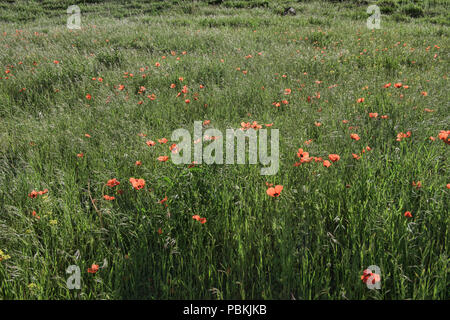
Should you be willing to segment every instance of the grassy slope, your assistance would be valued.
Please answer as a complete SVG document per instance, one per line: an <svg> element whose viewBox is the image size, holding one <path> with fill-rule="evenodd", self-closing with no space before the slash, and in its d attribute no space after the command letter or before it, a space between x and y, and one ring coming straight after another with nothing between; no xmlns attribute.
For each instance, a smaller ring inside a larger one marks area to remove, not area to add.
<svg viewBox="0 0 450 320"><path fill-rule="evenodd" d="M67 31L65 7L18 6L6 2L0 29L0 63L2 70L0 91L0 248L12 258L0 262L0 298L157 298L388 299L424 298L447 299L448 268L448 145L428 138L449 129L448 58L448 26L409 18L399 23L392 17L382 16L382 30L367 30L365 6L310 2L296 3L297 17L282 17L276 13L284 4L273 4L268 8L238 9L197 3L169 8L154 16L156 3L127 5L93 3L82 5L82 31ZM180 127L192 131L193 121L209 119L215 129L238 128L243 120L274 124L280 131L280 170L276 176L260 176L260 165L200 166L189 168L155 160L159 155L169 155L168 145L146 146L146 139L170 138L172 131ZM338 152L342 159L329 168L313 162L293 167L300 146L316 157ZM382 290L370 290L358 279L365 268L373 264L381 266ZM82 290L67 290L65 269L75 263L82 269ZM115 177L124 193L111 202L102 199L102 194L115 194L103 184ZM267 196L265 182L285 185L281 195L277 200ZM144 178L152 192L132 190L129 177ZM185 83L189 88L190 105L175 96ZM108 264L94 276L86 271L94 262L102 266L105 258ZM28 192L49 188L48 195L30 200ZM357 161L350 154L360 152L367 144L373 149ZM382 88L387 82L408 84L410 89ZM196 213L209 219L204 226L191 218ZM396 134L411 131L412 137L396 142ZM271 103L285 99L290 103L278 108ZM361 135L359 142L349 139L351 131ZM419 190L410 186L413 180L424 184ZM378 119L370 119L367 112L379 112ZM137 94L140 86L147 87L144 95ZM282 93L287 87L293 89L289 97ZM158 203L167 194L167 207ZM42 217L38 220L30 214L34 210ZM409 209L414 218L402 216ZM145 96L155 93L154 102ZM124 84L123 92L113 87ZM103 83L90 79L101 76ZM307 102L319 92L320 98ZM95 209L90 197L97 199ZM365 103L355 103L362 96Z"/></svg>

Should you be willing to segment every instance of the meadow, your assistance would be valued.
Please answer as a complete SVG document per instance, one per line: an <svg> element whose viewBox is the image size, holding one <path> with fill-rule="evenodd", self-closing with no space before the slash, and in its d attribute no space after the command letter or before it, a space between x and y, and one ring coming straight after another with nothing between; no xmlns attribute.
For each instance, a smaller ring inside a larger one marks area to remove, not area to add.
<svg viewBox="0 0 450 320"><path fill-rule="evenodd" d="M42 1L0 1L0 299L448 299L450 166L448 162L450 138L448 69L450 16L447 1L232 1ZM260 175L260 164L203 164L177 165L170 160L176 142L170 140L173 131L182 127L192 133L194 121L201 121L206 129L249 128L279 130L279 171L274 175ZM76 3L81 11L81 30L68 29L66 8ZM378 4L382 11L380 29L367 29L368 5ZM369 290L363 270L374 265L379 267L379 289ZM81 289L67 288L68 266L78 266L81 273ZM293 17L280 14L290 5L297 11Z"/></svg>

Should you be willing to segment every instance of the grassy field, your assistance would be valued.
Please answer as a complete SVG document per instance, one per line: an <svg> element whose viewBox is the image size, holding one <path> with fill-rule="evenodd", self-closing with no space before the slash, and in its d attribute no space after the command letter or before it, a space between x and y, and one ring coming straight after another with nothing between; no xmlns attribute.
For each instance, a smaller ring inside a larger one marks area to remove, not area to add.
<svg viewBox="0 0 450 320"><path fill-rule="evenodd" d="M449 162L449 11L445 1L377 1L382 10L381 29L367 29L367 6L376 2L352 1L226 1L194 2L188 1L78 2L81 12L81 31L66 28L68 1L0 1L0 299L449 299ZM269 130L280 129L280 167L277 175L260 175L261 165L177 165L157 158L171 155L171 133L181 127L193 132L194 121L210 120L206 128L240 128L242 122L256 122ZM380 267L380 290L369 290L360 277L370 264ZM68 289L66 269L73 264L81 269L81 289ZM268 184L284 186L278 197L267 195ZM139 190L134 189L129 178L145 179L145 187ZM298 149L308 152L312 160L299 163ZM285 7L295 7L296 16L281 16ZM327 167L330 154L338 154L341 158ZM106 185L115 177L120 185Z"/></svg>

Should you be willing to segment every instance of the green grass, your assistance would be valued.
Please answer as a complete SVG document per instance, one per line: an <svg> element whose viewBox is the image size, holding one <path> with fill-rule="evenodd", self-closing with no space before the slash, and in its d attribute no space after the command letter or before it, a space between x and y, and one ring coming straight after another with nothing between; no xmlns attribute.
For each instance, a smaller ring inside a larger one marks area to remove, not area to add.
<svg viewBox="0 0 450 320"><path fill-rule="evenodd" d="M367 30L367 4L347 2L227 1L220 5L188 1L119 3L86 1L80 4L82 29L69 31L66 27L68 1L20 2L1 2L0 27L0 248L10 258L0 261L0 299L292 299L448 299L449 146L437 138L440 130L450 130L448 81L449 31L444 1L424 7L424 16L413 18L403 8L412 4L399 2L393 14L382 15L381 30ZM280 171L274 176L260 176L260 165L200 165L192 167L157 161L157 156L168 155L172 131L182 127L192 132L194 121L208 120L217 129L239 128L241 122L256 121L280 130ZM333 152L342 158L328 168L314 161L295 167L299 147L324 160ZM381 268L381 290L369 290L359 277L370 264ZM81 290L67 290L65 270L72 264L81 267ZM266 195L266 182L285 186L280 196L274 199ZM134 190L128 180L132 177L146 179L145 190ZM296 7L297 15L283 18L280 14L286 6ZM48 188L48 193L31 200L29 192ZM397 133L411 131L411 137L396 142ZM112 189L104 185L113 177L122 183ZM367 145L372 148L355 161L351 153L359 154ZM185 84L189 89L186 98L176 96ZM93 263L101 267L95 275L86 271ZM204 225L192 219L193 214L208 218ZM285 99L290 103L277 108L271 103ZM144 141L151 139L158 143L150 149ZM112 201L103 200L104 193L117 197ZM351 140L350 133L359 133L360 141ZM419 190L411 185L414 180L423 183ZM393 88L398 81L410 88ZM168 144L159 144L157 140L166 136ZM378 112L378 118L369 118L369 112ZM405 210L412 212L412 218L404 217ZM285 88L293 89L290 95L283 94ZM141 86L146 88L145 94L138 94ZM158 203L167 195L166 204ZM103 83L91 78L103 77ZM146 96L156 94L153 101Z"/></svg>

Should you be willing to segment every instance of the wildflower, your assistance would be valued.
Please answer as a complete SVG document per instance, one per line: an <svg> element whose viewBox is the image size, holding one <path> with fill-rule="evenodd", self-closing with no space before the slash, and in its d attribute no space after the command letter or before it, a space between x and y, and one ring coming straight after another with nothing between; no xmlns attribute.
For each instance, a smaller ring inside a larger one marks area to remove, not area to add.
<svg viewBox="0 0 450 320"><path fill-rule="evenodd" d="M357 101L357 103L361 103L364 102L365 98L358 98Z"/></svg>
<svg viewBox="0 0 450 320"><path fill-rule="evenodd" d="M166 195L165 198L159 201L160 204L162 204L168 200L168 198Z"/></svg>
<svg viewBox="0 0 450 320"><path fill-rule="evenodd" d="M114 200L116 198L114 196L104 195L104 199L110 201Z"/></svg>
<svg viewBox="0 0 450 320"><path fill-rule="evenodd" d="M78 158L82 158L84 155L84 153L78 153L77 156Z"/></svg>
<svg viewBox="0 0 450 320"><path fill-rule="evenodd" d="M391 83L388 83L384 85L384 88L389 88L391 85Z"/></svg>
<svg viewBox="0 0 450 320"><path fill-rule="evenodd" d="M361 280L365 283L371 279L372 279L372 284L376 284L375 283L380 281L380 275L375 273L372 273L371 270L367 269L363 271L363 275L361 276Z"/></svg>
<svg viewBox="0 0 450 320"><path fill-rule="evenodd" d="M85 136L85 137L90 138L92 137L90 135L86 133Z"/></svg>
<svg viewBox="0 0 450 320"><path fill-rule="evenodd" d="M401 132L397 134L397 138L396 141L400 141L405 138L407 138L411 136L411 132L409 130L406 134L402 132Z"/></svg>
<svg viewBox="0 0 450 320"><path fill-rule="evenodd" d="M159 156L157 159L161 162L165 162L170 158L167 156Z"/></svg>
<svg viewBox="0 0 450 320"><path fill-rule="evenodd" d="M11 258L10 255L8 255L1 250L0 251L0 262L4 260L7 260Z"/></svg>
<svg viewBox="0 0 450 320"><path fill-rule="evenodd" d="M153 142L155 141L150 140L146 141L146 144L149 146L153 146L157 143Z"/></svg>
<svg viewBox="0 0 450 320"><path fill-rule="evenodd" d="M358 134L354 133L353 133L351 134L350 135L351 139L356 140L356 141L360 140L360 138Z"/></svg>
<svg viewBox="0 0 450 320"><path fill-rule="evenodd" d="M353 158L357 160L360 159L360 156L356 154L352 153Z"/></svg>
<svg viewBox="0 0 450 320"><path fill-rule="evenodd" d="M422 187L422 185L420 181L417 182L417 184L414 180L412 183L412 186L416 187L418 189Z"/></svg>
<svg viewBox="0 0 450 320"><path fill-rule="evenodd" d="M282 189L283 191L283 186L281 185L275 185L277 186L268 188L266 192L269 196L274 197L278 197L281 193Z"/></svg>
<svg viewBox="0 0 450 320"><path fill-rule="evenodd" d="M330 161L334 162L338 162L336 161L340 160L340 156L336 154L330 154L328 157Z"/></svg>
<svg viewBox="0 0 450 320"><path fill-rule="evenodd" d="M396 88L401 88L402 87L402 83L395 83L394 86Z"/></svg>
<svg viewBox="0 0 450 320"><path fill-rule="evenodd" d="M369 113L369 117L372 118L377 118L378 117L378 113Z"/></svg>
<svg viewBox="0 0 450 320"><path fill-rule="evenodd" d="M120 184L120 182L115 178L108 180L107 184L106 185L110 187L114 187Z"/></svg>
<svg viewBox="0 0 450 320"><path fill-rule="evenodd" d="M93 264L92 265L90 268L88 268L87 272L90 273L94 274L97 273L98 269L99 271L99 265Z"/></svg>
<svg viewBox="0 0 450 320"><path fill-rule="evenodd" d="M138 190L143 189L145 185L145 181L144 179L140 179L130 178L129 180L132 185L134 189Z"/></svg>
<svg viewBox="0 0 450 320"><path fill-rule="evenodd" d="M388 119L388 116L386 115L382 115L381 118L384 119Z"/></svg>
<svg viewBox="0 0 450 320"><path fill-rule="evenodd" d="M319 127L323 124L319 122L318 122L314 122L314 123L316 127Z"/></svg>
<svg viewBox="0 0 450 320"><path fill-rule="evenodd" d="M135 162L135 165L138 166L142 165L142 162L138 160L138 161Z"/></svg>
<svg viewBox="0 0 450 320"><path fill-rule="evenodd" d="M450 144L450 139L449 137L450 133L450 129L449 131L441 130L438 135L438 138L447 144Z"/></svg>
<svg viewBox="0 0 450 320"><path fill-rule="evenodd" d="M31 198L37 198L38 192L35 190L34 190L27 195Z"/></svg>
<svg viewBox="0 0 450 320"><path fill-rule="evenodd" d="M308 162L312 161L312 158L309 157L309 153L302 150L304 149L300 148L297 153L297 155L300 159L300 163Z"/></svg>
<svg viewBox="0 0 450 320"><path fill-rule="evenodd" d="M412 218L412 215L410 211L406 211L404 214L404 216L408 218Z"/></svg>
<svg viewBox="0 0 450 320"><path fill-rule="evenodd" d="M323 161L323 166L328 168L329 167L331 166L331 162L327 160Z"/></svg>
<svg viewBox="0 0 450 320"><path fill-rule="evenodd" d="M190 99L186 99L185 102L187 104L191 103L190 102Z"/></svg>
<svg viewBox="0 0 450 320"><path fill-rule="evenodd" d="M164 144L168 142L169 141L165 138L161 138L163 139L158 139L158 141L160 144Z"/></svg>
<svg viewBox="0 0 450 320"><path fill-rule="evenodd" d="M423 92L422 90L421 95L426 96L428 95L428 93L424 91Z"/></svg>

